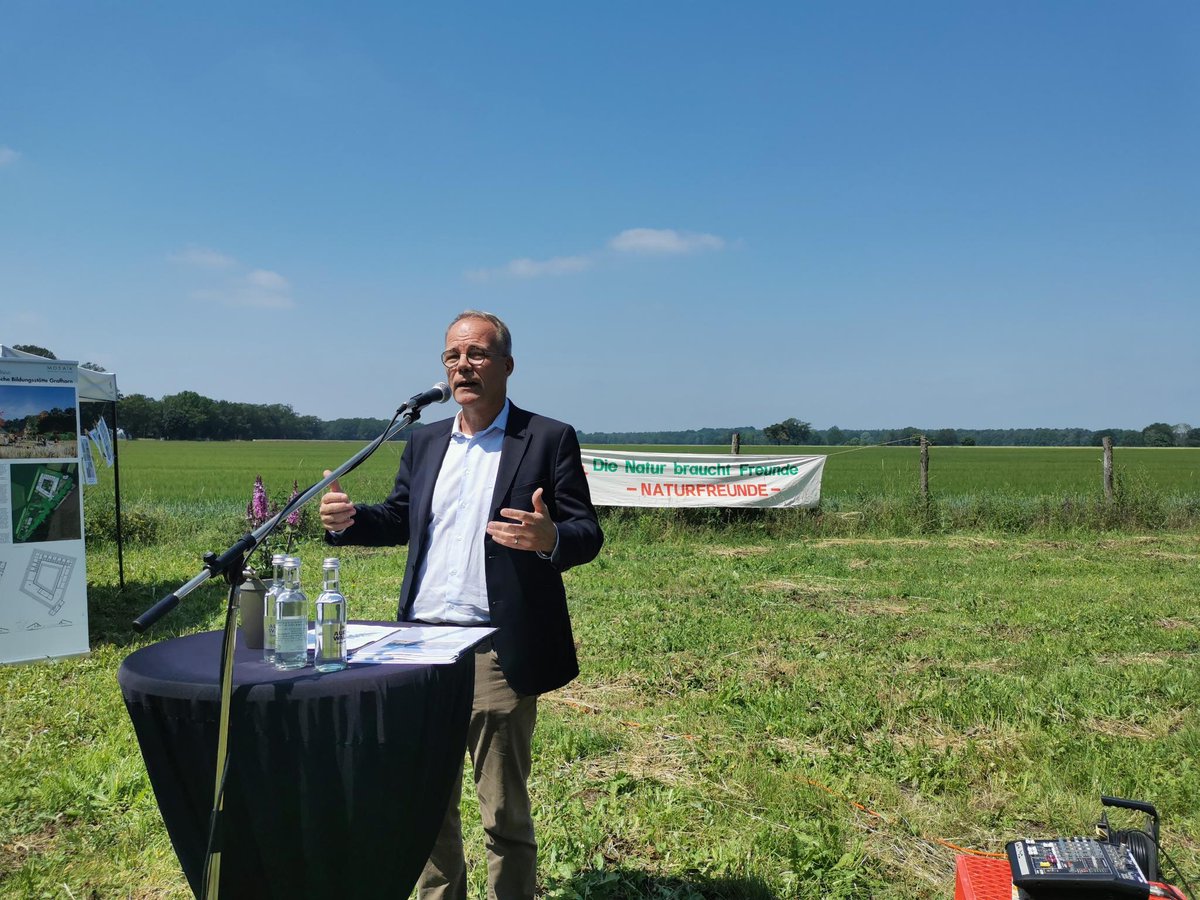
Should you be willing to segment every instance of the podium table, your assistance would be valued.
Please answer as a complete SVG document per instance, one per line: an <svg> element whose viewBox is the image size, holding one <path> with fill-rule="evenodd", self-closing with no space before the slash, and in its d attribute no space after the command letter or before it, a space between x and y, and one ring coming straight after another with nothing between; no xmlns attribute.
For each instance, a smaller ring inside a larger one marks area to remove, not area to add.
<svg viewBox="0 0 1200 900"><path fill-rule="evenodd" d="M282 672L261 661L262 651L245 649L239 630L234 666L221 852L221 898L408 897L436 838L464 752L475 670L470 652L452 665L354 665L340 672L321 674L310 668ZM121 664L118 679L170 839L195 895L204 890L203 868L214 785L219 709L218 685L222 632L208 632L161 642L134 652Z"/></svg>

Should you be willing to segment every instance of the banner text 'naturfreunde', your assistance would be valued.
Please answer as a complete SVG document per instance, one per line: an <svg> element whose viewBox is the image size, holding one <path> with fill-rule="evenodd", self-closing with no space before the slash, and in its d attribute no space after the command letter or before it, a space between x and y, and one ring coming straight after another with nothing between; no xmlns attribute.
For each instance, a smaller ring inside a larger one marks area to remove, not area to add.
<svg viewBox="0 0 1200 900"><path fill-rule="evenodd" d="M582 453L593 501L598 505L664 507L787 507L791 506L814 507L819 502L824 456L781 457L702 454L670 454L617 451L595 452L587 450Z"/></svg>

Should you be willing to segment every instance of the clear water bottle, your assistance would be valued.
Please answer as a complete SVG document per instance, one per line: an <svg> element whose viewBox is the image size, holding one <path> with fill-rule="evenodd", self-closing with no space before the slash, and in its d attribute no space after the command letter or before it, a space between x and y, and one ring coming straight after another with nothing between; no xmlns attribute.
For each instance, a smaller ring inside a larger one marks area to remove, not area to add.
<svg viewBox="0 0 1200 900"><path fill-rule="evenodd" d="M263 630L263 662L273 663L275 655L276 604L278 596L283 587L283 565L286 558L283 554L274 554L272 558L273 576L268 586L264 601Z"/></svg>
<svg viewBox="0 0 1200 900"><path fill-rule="evenodd" d="M323 561L323 589L316 601L315 628L316 647L314 663L319 672L336 671L347 667L346 631L347 619L347 608L346 599L340 591L340 575L338 558L328 558Z"/></svg>
<svg viewBox="0 0 1200 900"><path fill-rule="evenodd" d="M284 585L276 600L275 665L277 669L285 670L301 668L307 665L308 602L300 584L301 562L298 557L287 557L283 565Z"/></svg>

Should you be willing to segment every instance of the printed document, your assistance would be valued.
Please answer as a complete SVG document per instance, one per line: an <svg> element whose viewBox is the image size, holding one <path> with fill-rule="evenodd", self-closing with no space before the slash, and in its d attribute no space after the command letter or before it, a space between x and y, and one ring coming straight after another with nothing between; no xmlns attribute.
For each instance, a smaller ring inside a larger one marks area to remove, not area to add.
<svg viewBox="0 0 1200 900"><path fill-rule="evenodd" d="M494 632L496 628L484 626L431 625L403 624L388 630L387 634L351 652L348 659L354 663L451 664Z"/></svg>

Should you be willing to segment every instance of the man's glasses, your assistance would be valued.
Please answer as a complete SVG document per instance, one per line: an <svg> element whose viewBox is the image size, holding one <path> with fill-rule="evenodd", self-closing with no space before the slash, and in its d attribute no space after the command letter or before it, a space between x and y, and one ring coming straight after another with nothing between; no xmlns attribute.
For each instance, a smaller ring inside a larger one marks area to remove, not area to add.
<svg viewBox="0 0 1200 900"><path fill-rule="evenodd" d="M467 349L466 358L471 365L481 365L487 358L500 355L482 348L472 346ZM453 368L460 364L462 356L458 350L448 348L441 356L441 361L446 368Z"/></svg>

